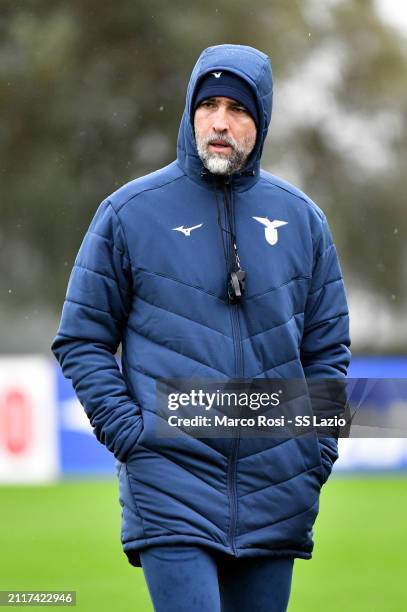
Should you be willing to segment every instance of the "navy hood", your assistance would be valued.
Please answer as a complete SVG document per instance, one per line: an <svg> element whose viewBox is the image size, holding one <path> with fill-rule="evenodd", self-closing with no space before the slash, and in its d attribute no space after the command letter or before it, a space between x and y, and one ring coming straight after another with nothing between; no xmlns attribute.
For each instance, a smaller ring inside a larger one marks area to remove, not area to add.
<svg viewBox="0 0 407 612"><path fill-rule="evenodd" d="M245 80L252 89L257 103L259 118L256 143L254 148L244 169L245 173L249 172L257 177L259 173L261 155L271 118L272 106L272 72L270 58L262 52L252 47L240 45L225 44L206 48L199 56L191 75L187 90L185 107L181 121L177 144L177 158L184 171L193 178L199 177L202 169L202 163L198 155L192 120L193 120L192 103L197 86L202 78L209 72L225 70L233 73Z"/></svg>

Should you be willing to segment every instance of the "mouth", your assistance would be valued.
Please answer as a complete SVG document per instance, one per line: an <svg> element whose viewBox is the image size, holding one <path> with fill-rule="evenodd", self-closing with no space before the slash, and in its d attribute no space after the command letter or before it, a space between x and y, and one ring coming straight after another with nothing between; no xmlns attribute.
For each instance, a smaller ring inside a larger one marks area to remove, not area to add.
<svg viewBox="0 0 407 612"><path fill-rule="evenodd" d="M232 148L231 146L221 141L214 140L209 143L209 145L214 152L221 153L228 153Z"/></svg>

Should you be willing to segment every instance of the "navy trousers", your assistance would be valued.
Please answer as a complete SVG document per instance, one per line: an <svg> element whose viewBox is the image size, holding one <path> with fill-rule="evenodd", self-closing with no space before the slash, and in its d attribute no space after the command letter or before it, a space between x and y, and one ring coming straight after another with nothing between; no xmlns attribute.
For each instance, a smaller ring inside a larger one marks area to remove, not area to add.
<svg viewBox="0 0 407 612"><path fill-rule="evenodd" d="M236 558L199 546L172 545L174 546L152 546L140 551L141 563L155 612L286 612L290 594L294 559L290 557L270 557Z"/></svg>

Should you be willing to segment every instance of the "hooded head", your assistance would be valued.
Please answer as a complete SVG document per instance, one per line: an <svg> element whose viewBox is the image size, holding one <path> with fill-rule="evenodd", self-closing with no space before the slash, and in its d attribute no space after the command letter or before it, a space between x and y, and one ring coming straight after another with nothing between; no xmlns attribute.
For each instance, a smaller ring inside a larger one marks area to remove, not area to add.
<svg viewBox="0 0 407 612"><path fill-rule="evenodd" d="M208 75L224 71L232 77L229 85L234 86L243 80L242 86L238 89L246 98L247 104L240 100L246 107L255 119L257 130L256 142L243 170L238 175L257 176L260 168L260 160L271 117L272 103L272 74L270 61L267 55L254 48L246 46L226 44L207 48L201 54L192 72L187 91L185 107L178 135L177 152L178 161L186 172L193 178L200 178L203 165L197 150L194 131L194 114L197 96L208 84ZM229 97L233 99L237 97L231 90ZM233 75L239 78L233 83Z"/></svg>

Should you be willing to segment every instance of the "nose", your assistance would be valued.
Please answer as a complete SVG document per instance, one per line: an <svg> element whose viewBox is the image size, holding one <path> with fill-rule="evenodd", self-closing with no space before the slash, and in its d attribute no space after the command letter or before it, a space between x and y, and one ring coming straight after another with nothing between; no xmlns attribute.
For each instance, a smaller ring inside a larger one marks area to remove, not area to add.
<svg viewBox="0 0 407 612"><path fill-rule="evenodd" d="M213 120L212 129L217 132L223 132L229 130L229 124L227 111L221 104L217 109L213 116Z"/></svg>

